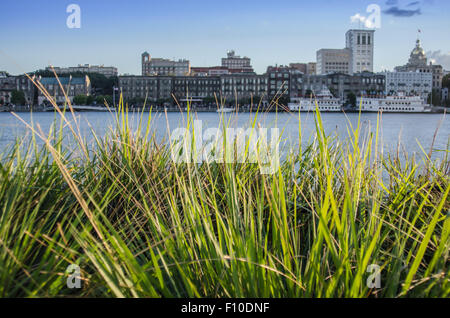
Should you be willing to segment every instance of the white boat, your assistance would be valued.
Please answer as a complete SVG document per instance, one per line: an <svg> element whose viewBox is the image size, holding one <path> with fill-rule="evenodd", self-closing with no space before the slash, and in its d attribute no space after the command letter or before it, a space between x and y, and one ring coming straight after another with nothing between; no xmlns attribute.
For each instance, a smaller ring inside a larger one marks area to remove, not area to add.
<svg viewBox="0 0 450 318"><path fill-rule="evenodd" d="M231 108L227 108L221 107L223 108L217 109L217 113L230 113L235 111L235 109Z"/></svg>
<svg viewBox="0 0 450 318"><path fill-rule="evenodd" d="M381 98L369 98L363 97L357 98L357 108L361 108L361 112L389 112L400 113L398 112L416 113L431 112L431 106L425 103L423 99L419 96L405 96L401 95L395 96L389 96Z"/></svg>
<svg viewBox="0 0 450 318"><path fill-rule="evenodd" d="M315 111L317 107L322 112L340 112L342 109L342 104L340 100L332 95L328 88L323 87L320 93L311 98L291 98L292 102L288 104L290 111L294 111L307 112Z"/></svg>

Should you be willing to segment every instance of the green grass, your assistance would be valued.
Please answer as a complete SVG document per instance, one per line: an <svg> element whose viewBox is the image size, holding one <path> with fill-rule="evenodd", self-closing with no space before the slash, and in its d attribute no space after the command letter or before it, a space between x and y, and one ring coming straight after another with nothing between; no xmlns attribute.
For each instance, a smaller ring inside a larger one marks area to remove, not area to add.
<svg viewBox="0 0 450 318"><path fill-rule="evenodd" d="M96 136L94 147L89 147L80 135L77 126L68 120L72 113L61 113L50 133L45 135L35 126L30 126L35 139L26 145L20 141L0 155L0 297L450 297L449 249L450 217L448 148L442 161L432 161L425 152L419 160L383 153L378 128L361 136L361 126L349 127L347 141L324 134L320 112L315 113L316 133L306 147L301 141L273 175L260 174L259 164L173 163L168 143L157 143L153 134L151 116L147 122L140 121L138 129L131 129L127 111L123 107L117 112L115 127L105 136ZM66 268L71 264L80 265L83 280L81 289L68 289ZM381 267L381 288L370 289L366 283L370 263ZM61 130L63 126L70 127L77 143L67 150ZM186 126L192 130L193 115L189 114ZM44 146L38 146L36 139L45 140ZM299 140L303 139L299 116ZM257 126L257 117L251 125Z"/></svg>

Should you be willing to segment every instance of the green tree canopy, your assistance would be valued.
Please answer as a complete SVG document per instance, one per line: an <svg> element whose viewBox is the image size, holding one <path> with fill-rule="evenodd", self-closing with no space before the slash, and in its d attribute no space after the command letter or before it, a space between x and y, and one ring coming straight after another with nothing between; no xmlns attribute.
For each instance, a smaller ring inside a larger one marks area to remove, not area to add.
<svg viewBox="0 0 450 318"><path fill-rule="evenodd" d="M27 102L26 101L25 97L24 92L15 90L13 90L11 96L11 103L17 105L23 105Z"/></svg>
<svg viewBox="0 0 450 318"><path fill-rule="evenodd" d="M87 96L85 95L78 95L74 97L73 102L74 105L86 105L87 101Z"/></svg>
<svg viewBox="0 0 450 318"><path fill-rule="evenodd" d="M112 96L108 95L100 95L96 97L95 100L98 106L105 106L105 100L109 107L112 107L113 100Z"/></svg>
<svg viewBox="0 0 450 318"><path fill-rule="evenodd" d="M353 92L350 92L347 96L347 104L350 104L354 109L356 106L357 99L356 96Z"/></svg>
<svg viewBox="0 0 450 318"><path fill-rule="evenodd" d="M444 88L449 88L450 90L450 74L448 74L443 77L442 86Z"/></svg>
<svg viewBox="0 0 450 318"><path fill-rule="evenodd" d="M427 104L431 104L434 106L441 106L441 95L439 91L440 90L433 89L432 93L429 94L427 102L429 103Z"/></svg>

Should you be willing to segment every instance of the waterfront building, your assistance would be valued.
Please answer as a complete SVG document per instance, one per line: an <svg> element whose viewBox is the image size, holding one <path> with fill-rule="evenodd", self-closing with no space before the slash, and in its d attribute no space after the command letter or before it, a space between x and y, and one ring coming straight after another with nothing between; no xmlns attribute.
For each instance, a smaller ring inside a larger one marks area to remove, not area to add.
<svg viewBox="0 0 450 318"><path fill-rule="evenodd" d="M10 76L5 72L4 76L0 76L0 104L7 104L11 102L12 92L15 91L22 91L24 95L26 105L31 105L35 104L36 90L35 86L32 82L28 77L24 75L16 76Z"/></svg>
<svg viewBox="0 0 450 318"><path fill-rule="evenodd" d="M197 101L214 100L216 96L218 100L225 99L229 102L236 102L236 97L239 101L244 98L257 97L265 97L267 94L267 77L264 75L259 75L252 73L239 73L235 74L226 74L218 76L119 76L119 86L126 101L131 101L142 102L146 97L149 102L155 102L163 100L172 103L174 102L173 97L180 102L192 99Z"/></svg>
<svg viewBox="0 0 450 318"><path fill-rule="evenodd" d="M32 80L25 75L15 76L16 90L24 93L24 97L27 105L33 105L37 103L37 97L38 89L32 81Z"/></svg>
<svg viewBox="0 0 450 318"><path fill-rule="evenodd" d="M197 99L214 98L215 94L219 96L220 86L220 77L216 76L198 77L186 76L181 77L177 77L173 78L172 82L173 82L172 92L175 97L178 101L183 101L191 99Z"/></svg>
<svg viewBox="0 0 450 318"><path fill-rule="evenodd" d="M375 30L360 30L353 29L346 32L346 47L350 52L351 60L350 58L349 73L351 74L365 72L373 72L374 68L374 36Z"/></svg>
<svg viewBox="0 0 450 318"><path fill-rule="evenodd" d="M292 69L290 67L281 65L282 66L269 66L267 69L267 74L268 86L267 91L269 100L271 100L275 97L278 97L282 99L289 99L291 94L291 73Z"/></svg>
<svg viewBox="0 0 450 318"><path fill-rule="evenodd" d="M252 72L254 71L251 65L251 59L247 57L241 57L237 55L236 55L234 50L232 50L227 52L227 56L226 58L222 58L222 66L227 68L231 70L237 70L240 72Z"/></svg>
<svg viewBox="0 0 450 318"><path fill-rule="evenodd" d="M266 75L258 75L254 73L238 73L236 74L232 74L220 76L220 96L225 99L229 102L236 102L236 100L249 99L252 97L255 98L253 102L255 104L259 103L261 98L266 99L267 97L268 80Z"/></svg>
<svg viewBox="0 0 450 318"><path fill-rule="evenodd" d="M71 77L59 77L58 79L54 77L41 77L37 79L42 85L55 102L60 105L66 103L65 93L72 104L74 96L83 95L89 96L91 91L91 86L90 81L88 76L78 77ZM38 105L50 104L50 101L48 101L46 96L38 89L37 94ZM61 89L61 85L64 90Z"/></svg>
<svg viewBox="0 0 450 318"><path fill-rule="evenodd" d="M325 87L329 89L333 96L340 99L342 102L346 101L351 93L357 96L383 96L385 89L385 76L381 74L376 74L368 72L364 72L352 75L341 73L336 73L324 75L318 75L306 76L303 81L303 86L302 95L307 96L312 93L317 94Z"/></svg>
<svg viewBox="0 0 450 318"><path fill-rule="evenodd" d="M142 76L151 76L155 75L170 76L185 76L189 75L191 71L190 62L189 60L182 59L175 61L169 59L157 58L152 58L148 52L144 52L141 57L142 69Z"/></svg>
<svg viewBox="0 0 450 318"><path fill-rule="evenodd" d="M113 77L118 75L118 69L112 66L96 65L85 64L83 65L79 64L78 66L72 67L52 67L50 66L45 69L52 72L54 70L56 74L60 75L69 74L73 74L78 72L85 73L96 73L101 74L107 77Z"/></svg>
<svg viewBox="0 0 450 318"><path fill-rule="evenodd" d="M427 98L432 91L433 83L433 77L432 73L426 72L421 72L417 71L413 72L385 72L379 73L386 77L385 90L386 94L390 95L403 94L407 96L417 95L423 98Z"/></svg>
<svg viewBox="0 0 450 318"><path fill-rule="evenodd" d="M119 87L125 101L138 101L143 102L145 99L149 102L154 102L164 100L168 101L171 100L173 76L143 76L127 75L125 76L119 76Z"/></svg>
<svg viewBox="0 0 450 318"><path fill-rule="evenodd" d="M7 76L6 72L4 75L0 77L0 105L2 105L9 104L11 101L12 91L16 89L16 86L15 77L11 76Z"/></svg>
<svg viewBox="0 0 450 318"><path fill-rule="evenodd" d="M310 76L296 69L291 69L290 72L290 79L289 86L290 84L289 95L291 101L294 98L298 98L303 96L303 82L305 77Z"/></svg>
<svg viewBox="0 0 450 318"><path fill-rule="evenodd" d="M395 68L395 72L413 72L428 73L432 74L433 81L432 84L432 88L439 90L442 88L442 80L444 75L443 71L443 67L440 65L436 65L431 62L428 65L426 55L424 49L422 48L420 39L417 39L416 44L410 55L409 59L407 64L403 66L399 66Z"/></svg>
<svg viewBox="0 0 450 318"><path fill-rule="evenodd" d="M321 75L333 73L340 73L349 74L351 73L350 69L351 59L351 53L350 49L321 49L316 52L317 62L317 74Z"/></svg>

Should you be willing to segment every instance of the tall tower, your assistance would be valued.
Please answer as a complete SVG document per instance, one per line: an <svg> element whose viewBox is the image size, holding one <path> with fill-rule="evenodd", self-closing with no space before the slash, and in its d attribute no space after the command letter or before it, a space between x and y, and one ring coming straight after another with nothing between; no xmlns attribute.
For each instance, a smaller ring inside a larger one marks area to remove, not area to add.
<svg viewBox="0 0 450 318"><path fill-rule="evenodd" d="M142 76L143 76L147 75L149 70L148 71L148 66L151 60L151 57L149 53L148 52L144 52L141 57L142 72Z"/></svg>
<svg viewBox="0 0 450 318"><path fill-rule="evenodd" d="M351 53L350 73L352 74L366 71L373 72L374 68L374 36L375 30L354 29L350 30L346 33L346 48L350 49Z"/></svg>

